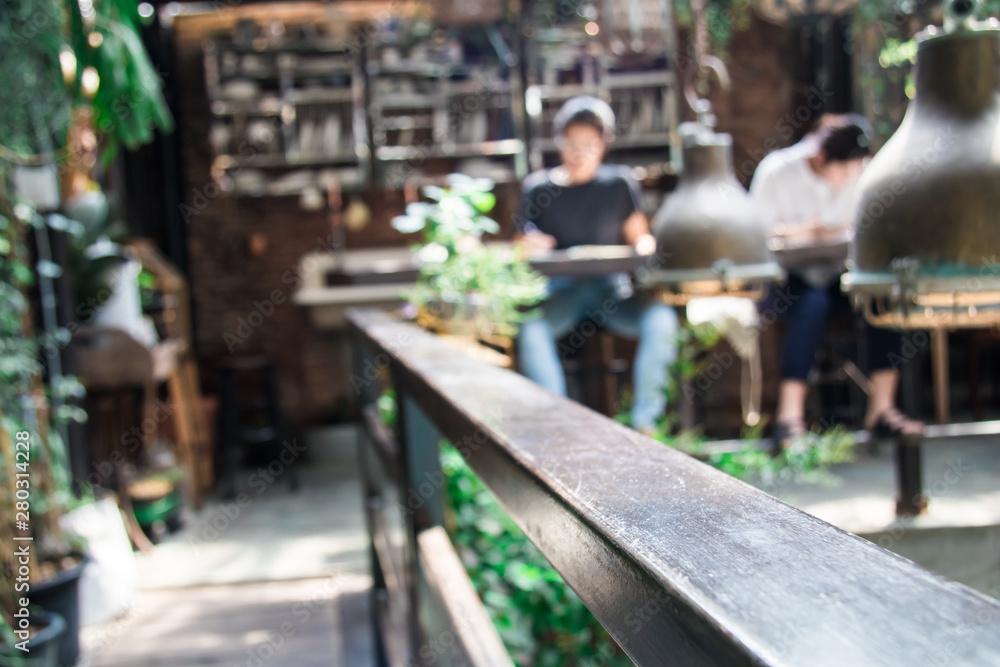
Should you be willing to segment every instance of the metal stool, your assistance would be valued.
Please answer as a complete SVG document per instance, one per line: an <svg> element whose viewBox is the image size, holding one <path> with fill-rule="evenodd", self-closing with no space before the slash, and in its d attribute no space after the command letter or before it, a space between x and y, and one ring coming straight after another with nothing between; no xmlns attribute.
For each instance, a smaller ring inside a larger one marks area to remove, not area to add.
<svg viewBox="0 0 1000 667"><path fill-rule="evenodd" d="M281 408L276 374L273 363L265 356L238 356L226 360L220 367L220 466L222 470L219 481L218 491L223 498L231 498L236 495L237 448L272 449L276 452L267 467L269 474L286 477L290 490L295 491L300 487L295 457L288 463L279 454L287 439L286 425ZM252 385L252 376L257 378L255 395L245 396L240 390ZM276 461L280 467L276 474L270 470Z"/></svg>

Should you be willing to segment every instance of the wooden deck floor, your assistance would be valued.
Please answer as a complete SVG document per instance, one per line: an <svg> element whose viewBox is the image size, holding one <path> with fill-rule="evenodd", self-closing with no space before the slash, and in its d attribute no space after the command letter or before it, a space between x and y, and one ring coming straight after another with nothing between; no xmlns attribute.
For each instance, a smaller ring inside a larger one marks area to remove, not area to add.
<svg viewBox="0 0 1000 667"><path fill-rule="evenodd" d="M130 611L109 623L83 629L81 667L189 667L223 665L230 667L372 667L370 587L360 488L357 482L353 434L325 432L311 437L309 462L301 466L302 490L293 494L278 480L257 493L255 485L248 485L253 469L243 469L242 487L251 499L234 512L232 504L211 498L201 512L187 515L184 529L136 560L141 587Z"/></svg>
<svg viewBox="0 0 1000 667"><path fill-rule="evenodd" d="M130 615L92 635L90 642L107 645L93 664L97 667L139 667L248 666L276 665L292 667L369 667L371 663L371 634L368 619L368 581L362 577L332 577L324 579L216 586L143 592Z"/></svg>

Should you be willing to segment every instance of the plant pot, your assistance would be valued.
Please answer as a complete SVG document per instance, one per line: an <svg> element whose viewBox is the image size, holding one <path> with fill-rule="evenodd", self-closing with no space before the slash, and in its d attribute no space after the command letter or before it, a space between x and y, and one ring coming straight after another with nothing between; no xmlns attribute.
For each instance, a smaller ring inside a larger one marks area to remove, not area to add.
<svg viewBox="0 0 1000 667"><path fill-rule="evenodd" d="M172 532L180 527L180 513L183 502L180 485L172 481L164 479L151 478L140 481L141 487L134 485L130 487L132 509L137 523L143 531L154 543L158 543L166 529Z"/></svg>
<svg viewBox="0 0 1000 667"><path fill-rule="evenodd" d="M428 302L421 307L418 313L418 323L429 330L442 334L475 338L488 334L492 328L491 312L482 295L472 294L461 301L447 300L437 300Z"/></svg>
<svg viewBox="0 0 1000 667"><path fill-rule="evenodd" d="M67 663L60 660L60 648L61 640L67 635L67 628L65 620L57 613L45 612L31 616L32 626L43 626L31 638L27 645L27 653L13 648L0 648L0 667L58 667L62 665L73 665L76 661Z"/></svg>
<svg viewBox="0 0 1000 667"><path fill-rule="evenodd" d="M81 626L85 627L108 622L125 612L134 601L136 592L136 567L134 553L116 499L109 496L92 503L85 504L66 513L60 519L60 525L65 532L79 536L87 542L88 560L79 583Z"/></svg>
<svg viewBox="0 0 1000 667"><path fill-rule="evenodd" d="M58 665L75 665L79 654L80 605L78 584L84 568L89 559L85 555L72 567L61 571L54 577L40 584L32 584L30 599L33 604L37 604L47 612L57 614L62 618L65 624L65 630L58 641Z"/></svg>

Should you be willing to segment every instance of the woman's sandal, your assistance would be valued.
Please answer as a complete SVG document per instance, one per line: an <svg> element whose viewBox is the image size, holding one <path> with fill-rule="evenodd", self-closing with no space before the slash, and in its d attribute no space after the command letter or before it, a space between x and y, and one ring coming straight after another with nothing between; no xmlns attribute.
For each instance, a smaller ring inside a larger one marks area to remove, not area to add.
<svg viewBox="0 0 1000 667"><path fill-rule="evenodd" d="M873 437L884 439L906 437L916 438L922 436L924 431L924 423L910 418L896 408L889 408L879 414L873 427L867 428Z"/></svg>
<svg viewBox="0 0 1000 667"><path fill-rule="evenodd" d="M794 441L805 436L808 432L808 428L804 419L800 419L785 420L779 421L775 424L773 440L774 444L771 451L772 455L777 456Z"/></svg>

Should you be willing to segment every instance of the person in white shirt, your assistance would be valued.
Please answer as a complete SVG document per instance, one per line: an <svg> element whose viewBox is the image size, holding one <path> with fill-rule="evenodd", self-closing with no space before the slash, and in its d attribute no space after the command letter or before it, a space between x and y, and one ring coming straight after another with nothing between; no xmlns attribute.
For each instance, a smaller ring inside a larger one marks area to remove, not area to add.
<svg viewBox="0 0 1000 667"><path fill-rule="evenodd" d="M805 416L807 382L830 312L837 308L851 312L849 300L841 293L839 284L853 230L853 222L858 201L858 180L869 158L871 132L867 120L860 116L826 114L819 119L816 129L797 144L771 153L759 164L749 191L765 218L772 247L788 249L806 247L820 248L819 256L802 263L785 265L789 277L785 296L790 305L786 313L787 331L783 349L775 438L784 445L808 432ZM924 424L906 417L894 406L899 373L891 361L899 358L901 339L899 332L867 326L868 366L872 387L864 425L878 436L916 435L922 433Z"/></svg>

